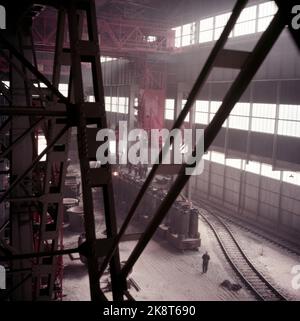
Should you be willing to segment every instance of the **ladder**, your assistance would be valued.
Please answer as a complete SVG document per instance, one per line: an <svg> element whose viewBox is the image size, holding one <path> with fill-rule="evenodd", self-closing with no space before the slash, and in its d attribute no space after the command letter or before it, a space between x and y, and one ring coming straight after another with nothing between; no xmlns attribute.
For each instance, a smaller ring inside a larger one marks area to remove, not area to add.
<svg viewBox="0 0 300 321"><path fill-rule="evenodd" d="M96 150L98 146L95 142L97 131L102 128L107 128L107 122L105 110L104 94L100 60L95 2L88 0L82 0L71 3L66 9L69 28L71 73L70 83L73 93L71 102L73 103L76 109L76 119L78 152L80 164L82 185L82 193L86 242L90 249L90 254L87 259L91 297L92 300L106 299L100 289L100 279L97 252L97 246L101 246L101 242L97 242L95 230L94 197L92 189L102 190L104 205L107 238L113 240L117 234L117 226L114 202L111 167L107 164L97 168L92 167L91 162L96 160ZM116 300L123 300L123 288L119 279L120 269L120 261L118 248L110 260L110 269L113 299ZM95 102L84 102L84 88L82 70L82 63L89 63L91 68L91 73ZM83 33L80 29L81 25L86 23L88 40L82 40ZM79 24L78 16L81 16L82 20ZM63 50L66 54L69 50Z"/></svg>

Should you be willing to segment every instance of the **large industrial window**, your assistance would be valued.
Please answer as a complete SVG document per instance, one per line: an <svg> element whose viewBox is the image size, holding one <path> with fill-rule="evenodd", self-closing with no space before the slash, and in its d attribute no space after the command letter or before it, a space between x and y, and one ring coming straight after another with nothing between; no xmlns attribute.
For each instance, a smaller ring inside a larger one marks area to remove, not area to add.
<svg viewBox="0 0 300 321"><path fill-rule="evenodd" d="M217 152L213 151L211 153L211 161L217 163L224 165L225 163L225 155L222 153Z"/></svg>
<svg viewBox="0 0 300 321"><path fill-rule="evenodd" d="M189 122L190 118L190 112L189 112L186 117L184 121L187 122ZM183 109L187 101L188 100L184 99L182 101L182 109Z"/></svg>
<svg viewBox="0 0 300 321"><path fill-rule="evenodd" d="M283 135L296 137L300 137L300 105L288 105L283 104L279 105L279 112L278 131L278 135Z"/></svg>
<svg viewBox="0 0 300 321"><path fill-rule="evenodd" d="M300 137L300 122L288 121L279 120L278 125L278 135L290 136L295 137Z"/></svg>
<svg viewBox="0 0 300 321"><path fill-rule="evenodd" d="M242 160L240 159L235 159L227 158L225 161L225 165L231 167L239 169L241 169L242 164Z"/></svg>
<svg viewBox="0 0 300 321"><path fill-rule="evenodd" d="M119 97L118 100L118 112L123 114L127 114L128 112L128 98L126 97Z"/></svg>
<svg viewBox="0 0 300 321"><path fill-rule="evenodd" d="M241 13L234 28L234 36L240 36L248 34L255 33L256 21L256 14L257 6L252 6L244 9Z"/></svg>
<svg viewBox="0 0 300 321"><path fill-rule="evenodd" d="M181 44L182 46L186 46L191 45L195 43L195 23L190 23L182 26L182 40Z"/></svg>
<svg viewBox="0 0 300 321"><path fill-rule="evenodd" d="M199 43L201 43L208 42L213 40L214 28L214 19L212 16L211 18L207 18L202 20L200 20L199 39Z"/></svg>
<svg viewBox="0 0 300 321"><path fill-rule="evenodd" d="M280 171L275 171L273 170L271 165L266 164L262 164L261 167L261 175L264 176L272 178L278 180L280 179Z"/></svg>
<svg viewBox="0 0 300 321"><path fill-rule="evenodd" d="M107 96L105 98L105 110L107 111L111 111L111 97Z"/></svg>
<svg viewBox="0 0 300 321"><path fill-rule="evenodd" d="M90 95L88 96L87 97L87 101L90 102L95 102L95 96L91 95Z"/></svg>
<svg viewBox="0 0 300 321"><path fill-rule="evenodd" d="M250 107L250 103L237 103L233 109L229 117L229 128L232 128L244 130L248 130L249 128L249 117Z"/></svg>
<svg viewBox="0 0 300 321"><path fill-rule="evenodd" d="M215 115L222 103L221 101L211 101L210 104L210 122L211 122ZM228 125L228 119L226 119L224 123L223 122L222 127L227 127Z"/></svg>
<svg viewBox="0 0 300 321"><path fill-rule="evenodd" d="M68 95L68 84L60 83L58 88L61 94L65 96L66 98Z"/></svg>
<svg viewBox="0 0 300 321"><path fill-rule="evenodd" d="M174 114L175 104L174 99L166 99L165 104L165 119L172 120L174 120Z"/></svg>
<svg viewBox="0 0 300 321"><path fill-rule="evenodd" d="M175 32L175 47L181 47L181 31L182 27L180 26L173 28L172 30L176 31Z"/></svg>
<svg viewBox="0 0 300 321"><path fill-rule="evenodd" d="M211 152L209 151L205 153L204 154L202 157L204 160L210 160L211 158Z"/></svg>
<svg viewBox="0 0 300 321"><path fill-rule="evenodd" d="M37 146L38 150L38 155L40 155L44 150L47 146L47 141L44 135L40 134L38 136L38 142ZM46 161L47 157L45 154L41 159L41 161Z"/></svg>
<svg viewBox="0 0 300 321"><path fill-rule="evenodd" d="M259 104L255 103L253 104L252 117L252 123L251 130L253 131L267 133L273 134L275 130L276 105L274 104Z"/></svg>
<svg viewBox="0 0 300 321"><path fill-rule="evenodd" d="M128 97L114 97L106 96L105 99L105 110L111 112L119 113L124 114L128 114Z"/></svg>
<svg viewBox="0 0 300 321"><path fill-rule="evenodd" d="M209 105L209 101L202 101L198 100L196 101L195 110L195 123L202 124L208 124L209 120L208 119Z"/></svg>
<svg viewBox="0 0 300 321"><path fill-rule="evenodd" d="M221 14L216 16L215 19L215 25L214 36L214 40L217 40L220 36L222 32L230 17L231 13L230 11L229 13ZM229 36L230 37L232 37L232 31Z"/></svg>
<svg viewBox="0 0 300 321"><path fill-rule="evenodd" d="M245 8L238 19L233 31L233 33L231 32L229 37L236 37L264 31L268 26L277 10L277 7L273 1L269 1L267 2ZM225 12L227 13L220 14L214 17L208 17L200 20L199 25L199 37L198 42L201 43L210 42L219 38L226 24L230 17L231 12ZM190 23L185 25L172 28L175 32L175 47L180 47L190 45L195 43L196 25L195 23Z"/></svg>
<svg viewBox="0 0 300 321"><path fill-rule="evenodd" d="M272 19L274 14L277 12L277 7L274 1L268 1L270 2L263 3L258 5L258 18L257 31L260 32L266 30Z"/></svg>
<svg viewBox="0 0 300 321"><path fill-rule="evenodd" d="M100 58L100 62L103 63L111 61L117 60L117 58L106 56L101 56Z"/></svg>
<svg viewBox="0 0 300 321"><path fill-rule="evenodd" d="M210 104L210 121L212 120L219 108L222 102L220 101L211 101Z"/></svg>
<svg viewBox="0 0 300 321"><path fill-rule="evenodd" d="M134 115L137 116L138 116L139 101L137 97L135 97L134 102Z"/></svg>
<svg viewBox="0 0 300 321"><path fill-rule="evenodd" d="M118 112L118 97L111 97L111 112Z"/></svg>
<svg viewBox="0 0 300 321"><path fill-rule="evenodd" d="M271 165L263 163L252 161L247 162L249 163L245 163L245 169L244 167L245 172L254 173L252 174L260 175L271 178L275 180L279 180L282 179L282 181L288 183L300 186L300 173L298 173L287 171L274 171ZM211 151L206 154L202 155L204 159L216 163L239 169L242 169L242 161L244 160L238 159L226 159L225 154L219 152Z"/></svg>
<svg viewBox="0 0 300 321"><path fill-rule="evenodd" d="M179 47L186 46L190 45L195 44L195 22L194 22L179 26L171 29L175 31L175 47Z"/></svg>
<svg viewBox="0 0 300 321"><path fill-rule="evenodd" d="M283 171L282 174L282 180L285 182L296 185L300 186L300 173L289 172L287 171Z"/></svg>
<svg viewBox="0 0 300 321"><path fill-rule="evenodd" d="M261 163L253 161L248 161L250 162L246 163L245 171L248 172L256 174L260 174Z"/></svg>

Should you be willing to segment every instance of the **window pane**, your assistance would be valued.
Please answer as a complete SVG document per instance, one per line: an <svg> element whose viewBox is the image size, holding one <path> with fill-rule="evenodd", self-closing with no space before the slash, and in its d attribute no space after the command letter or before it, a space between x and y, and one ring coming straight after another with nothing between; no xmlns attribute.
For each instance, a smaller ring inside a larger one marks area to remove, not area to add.
<svg viewBox="0 0 300 321"><path fill-rule="evenodd" d="M291 184L300 185L300 174L298 173L283 171L283 181Z"/></svg>
<svg viewBox="0 0 300 321"><path fill-rule="evenodd" d="M172 29L173 30L175 31L175 37L180 37L181 35L181 26L179 26Z"/></svg>
<svg viewBox="0 0 300 321"><path fill-rule="evenodd" d="M166 99L165 104L165 119L168 119L173 120L174 118L174 106L175 102L174 99Z"/></svg>
<svg viewBox="0 0 300 321"><path fill-rule="evenodd" d="M258 21L258 30L256 31L261 32L262 32L266 30L268 27L273 18L271 15L270 17L268 17L260 18Z"/></svg>
<svg viewBox="0 0 300 321"><path fill-rule="evenodd" d="M212 113L216 113L218 110L222 102L220 101L211 101L210 108L210 112Z"/></svg>
<svg viewBox="0 0 300 321"><path fill-rule="evenodd" d="M214 40L218 40L221 35L222 31L223 31L224 27L219 27L221 28L216 28L214 32ZM231 38L233 34L232 31L231 33L230 31L229 38Z"/></svg>
<svg viewBox="0 0 300 321"><path fill-rule="evenodd" d="M111 110L112 112L116 112L118 111L117 108L117 97L112 97L111 102Z"/></svg>
<svg viewBox="0 0 300 321"><path fill-rule="evenodd" d="M237 103L234 107L232 111L231 112L232 115L238 115L245 116L249 116L250 110L250 103Z"/></svg>
<svg viewBox="0 0 300 321"><path fill-rule="evenodd" d="M244 130L248 130L249 123L249 119L248 117L234 116L230 116L229 119L229 128L232 128Z"/></svg>
<svg viewBox="0 0 300 321"><path fill-rule="evenodd" d="M181 46L181 38L179 37L180 38L176 38L175 41L175 47L177 47L177 48Z"/></svg>
<svg viewBox="0 0 300 321"><path fill-rule="evenodd" d="M58 88L61 94L65 96L66 98L68 95L68 84L66 84L60 83Z"/></svg>
<svg viewBox="0 0 300 321"><path fill-rule="evenodd" d="M208 112L209 110L209 101L207 101L197 100L196 103L196 112Z"/></svg>
<svg viewBox="0 0 300 321"><path fill-rule="evenodd" d="M231 13L230 11L229 13L221 14L222 15L217 15L215 18L215 28L224 27L228 21L230 17Z"/></svg>
<svg viewBox="0 0 300 321"><path fill-rule="evenodd" d="M205 153L202 157L202 159L209 160L210 160L211 152L209 152Z"/></svg>
<svg viewBox="0 0 300 321"><path fill-rule="evenodd" d="M226 166L228 166L236 168L241 169L241 159L226 159Z"/></svg>
<svg viewBox="0 0 300 321"><path fill-rule="evenodd" d="M188 35L193 34L194 30L195 23L188 23L190 24L186 24L182 26L182 35Z"/></svg>
<svg viewBox="0 0 300 321"><path fill-rule="evenodd" d="M206 124L208 124L208 113L196 112L195 115L195 123Z"/></svg>
<svg viewBox="0 0 300 321"><path fill-rule="evenodd" d="M210 31L203 31L199 33L199 43L201 43L208 42L213 40L213 30L208 30Z"/></svg>
<svg viewBox="0 0 300 321"><path fill-rule="evenodd" d="M193 40L191 36L192 35L187 35L189 36L183 36L182 39L182 46L187 46L193 44Z"/></svg>
<svg viewBox="0 0 300 321"><path fill-rule="evenodd" d="M221 164L225 164L225 155L222 153L220 153L212 151L211 154L211 161Z"/></svg>
<svg viewBox="0 0 300 321"><path fill-rule="evenodd" d="M125 107L125 101L126 101L125 97L119 97L119 105L124 105Z"/></svg>
<svg viewBox="0 0 300 321"><path fill-rule="evenodd" d="M106 96L105 99L105 109L106 111L110 111L111 109L111 97Z"/></svg>
<svg viewBox="0 0 300 321"><path fill-rule="evenodd" d="M240 36L248 34L255 33L255 25L256 21L254 20L250 21L248 21L236 24L235 28L234 29L234 36Z"/></svg>
<svg viewBox="0 0 300 321"><path fill-rule="evenodd" d="M87 101L90 102L95 102L95 96L91 95L90 95L88 96L87 97Z"/></svg>
<svg viewBox="0 0 300 321"><path fill-rule="evenodd" d="M274 104L262 104L254 103L253 105L252 116L257 117L275 118L276 112L276 105Z"/></svg>
<svg viewBox="0 0 300 321"><path fill-rule="evenodd" d="M174 110L174 106L175 102L174 99L166 99L165 105L167 109L170 109Z"/></svg>
<svg viewBox="0 0 300 321"><path fill-rule="evenodd" d="M207 19L200 20L200 31L204 31L208 30L213 29L213 19L215 18L211 17L209 18L205 18Z"/></svg>
<svg viewBox="0 0 300 321"><path fill-rule="evenodd" d="M189 112L186 117L184 121L187 122L189 122L189 118L190 112ZM182 109L183 109L185 105L187 100L183 99L182 102Z"/></svg>
<svg viewBox="0 0 300 321"><path fill-rule="evenodd" d="M279 107L279 119L289 120L293 120L296 121L296 120L300 121L300 105L287 105L281 104Z"/></svg>
<svg viewBox="0 0 300 321"><path fill-rule="evenodd" d="M44 135L38 135L38 145L37 143L38 151L38 155L40 155L44 150L47 146L47 141ZM47 155L44 155L41 159L41 161L46 161L47 157Z"/></svg>
<svg viewBox="0 0 300 321"><path fill-rule="evenodd" d="M182 30L181 26L179 26L172 29L173 30L175 31L175 47L177 47L177 48L181 46L181 30Z"/></svg>
<svg viewBox="0 0 300 321"><path fill-rule="evenodd" d="M259 11L259 12L258 16L261 17L271 16L275 14L277 11L277 7L274 1L270 1L268 2L267 2L260 4L258 9Z"/></svg>
<svg viewBox="0 0 300 321"><path fill-rule="evenodd" d="M268 133L274 134L272 133L274 133L275 121L275 120L259 118L252 118L252 126L251 130L259 132Z"/></svg>
<svg viewBox="0 0 300 321"><path fill-rule="evenodd" d="M251 161L249 161L247 165L246 163L246 171L249 172L256 174L259 174L260 172L260 166L261 164L257 162Z"/></svg>
<svg viewBox="0 0 300 321"><path fill-rule="evenodd" d="M272 170L272 166L267 164L262 164L261 167L261 175L264 176L279 180L280 178L280 171L274 171Z"/></svg>
<svg viewBox="0 0 300 321"><path fill-rule="evenodd" d="M165 119L173 120L174 118L174 111L170 110L165 110Z"/></svg>
<svg viewBox="0 0 300 321"><path fill-rule="evenodd" d="M123 105L119 105L119 113L121 113L125 114L126 113L125 106Z"/></svg>
<svg viewBox="0 0 300 321"><path fill-rule="evenodd" d="M248 7L244 9L243 10L240 15L237 21L237 23L247 21L256 19L256 13L257 7L256 5L254 6Z"/></svg>
<svg viewBox="0 0 300 321"><path fill-rule="evenodd" d="M279 120L278 123L278 135L290 136L295 137L300 137L300 122L290 121L285 121Z"/></svg>

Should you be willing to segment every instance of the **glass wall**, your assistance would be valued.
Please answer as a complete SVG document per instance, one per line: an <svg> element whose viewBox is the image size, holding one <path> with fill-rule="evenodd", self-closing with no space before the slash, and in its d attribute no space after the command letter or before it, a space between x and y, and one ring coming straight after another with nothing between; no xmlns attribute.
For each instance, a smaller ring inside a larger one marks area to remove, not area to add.
<svg viewBox="0 0 300 321"><path fill-rule="evenodd" d="M216 40L219 38L226 24L230 17L231 12L226 12L215 16L204 18L197 22L194 22L173 28L175 32L175 48L196 44L194 43L204 43ZM262 32L266 30L272 19L272 18L277 11L277 7L274 1L269 1L267 2L250 6L245 8L241 13L234 28L229 37L237 37ZM197 31L199 35L198 40L196 37Z"/></svg>
<svg viewBox="0 0 300 321"><path fill-rule="evenodd" d="M293 137L300 137L300 105L274 104L240 102L238 102L235 106L223 126L234 129L245 130L270 134L274 134ZM222 102L220 101L211 101L197 100L193 109L195 116L195 123L198 124L207 125L212 120L219 108ZM167 109L167 100L166 102L165 119L175 119L166 117L167 113L171 118L169 109ZM186 99L182 101L182 107L186 103ZM189 114L185 120L189 122ZM174 110L174 100L173 101L172 110Z"/></svg>

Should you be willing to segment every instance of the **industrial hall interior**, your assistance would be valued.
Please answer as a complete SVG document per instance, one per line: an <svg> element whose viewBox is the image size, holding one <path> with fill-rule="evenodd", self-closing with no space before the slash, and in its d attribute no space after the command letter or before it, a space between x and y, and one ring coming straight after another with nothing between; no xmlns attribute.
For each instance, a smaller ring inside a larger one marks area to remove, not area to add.
<svg viewBox="0 0 300 321"><path fill-rule="evenodd" d="M1 0L0 7L0 301L300 301L300 23L300 3L294 0L83 0Z"/></svg>

